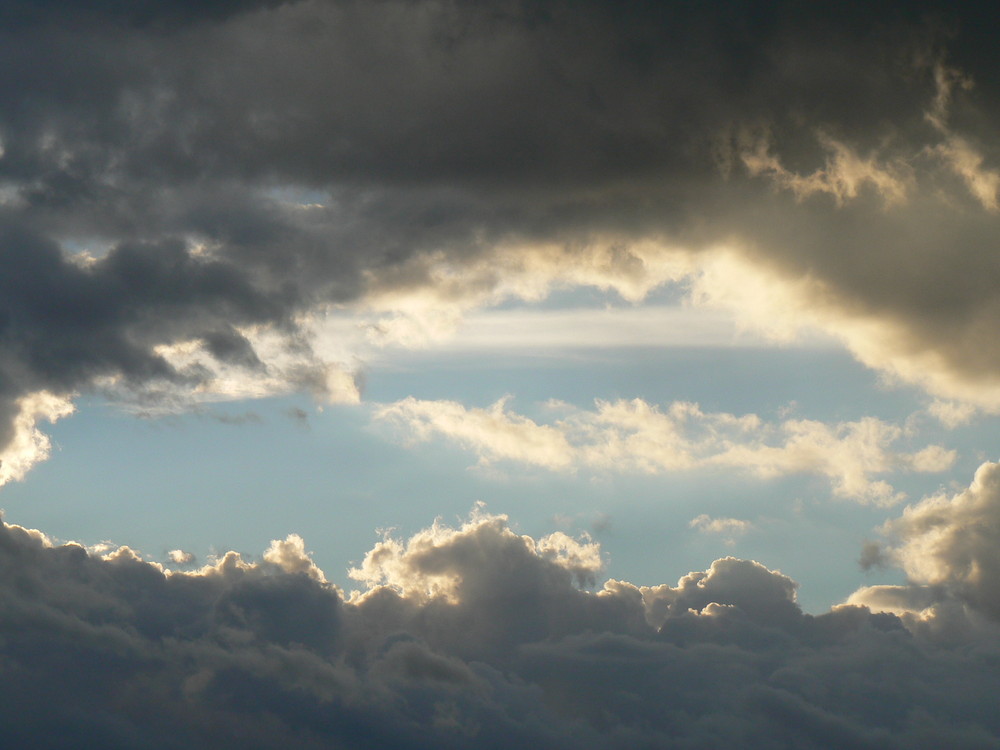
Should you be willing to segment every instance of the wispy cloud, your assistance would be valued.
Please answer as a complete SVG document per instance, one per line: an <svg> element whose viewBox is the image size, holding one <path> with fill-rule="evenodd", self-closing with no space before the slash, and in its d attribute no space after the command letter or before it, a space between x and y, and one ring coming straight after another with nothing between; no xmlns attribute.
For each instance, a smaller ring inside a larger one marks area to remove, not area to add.
<svg viewBox="0 0 1000 750"><path fill-rule="evenodd" d="M913 182L913 169L903 160L881 162L875 155L861 156L853 148L820 131L816 139L826 153L824 166L806 175L797 174L784 167L779 158L771 152L770 138L766 133L754 135L744 134L739 138L741 145L739 157L748 172L753 176L762 175L768 177L779 187L789 190L800 200L816 194L826 194L833 197L838 206L857 198L863 188L871 188L884 202L887 207L905 202Z"/></svg>
<svg viewBox="0 0 1000 750"><path fill-rule="evenodd" d="M726 544L731 546L735 545L736 538L754 529L754 525L751 521L733 518L714 518L706 514L702 514L689 521L689 527L705 534L714 534L724 536Z"/></svg>
<svg viewBox="0 0 1000 750"><path fill-rule="evenodd" d="M695 403L674 402L661 408L640 399L597 402L592 412L557 402L548 405L560 417L543 424L509 410L504 399L487 408L468 408L454 401L428 401L409 398L375 408L375 417L395 425L406 440L426 441L439 436L452 441L475 453L481 463L514 462L555 471L575 471L656 474L714 468L739 470L765 479L802 473L828 477L835 495L885 507L899 502L906 496L876 476L900 472L942 472L954 463L956 452L933 444L911 453L892 448L905 434L900 427L872 418L829 425L815 420L789 419L769 424L753 413L740 416L723 412L705 412Z"/></svg>

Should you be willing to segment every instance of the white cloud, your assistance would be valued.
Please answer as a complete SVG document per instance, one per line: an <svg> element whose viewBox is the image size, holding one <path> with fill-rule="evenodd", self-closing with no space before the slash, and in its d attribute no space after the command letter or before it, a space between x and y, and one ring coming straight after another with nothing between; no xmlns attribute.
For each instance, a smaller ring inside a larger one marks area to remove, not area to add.
<svg viewBox="0 0 1000 750"><path fill-rule="evenodd" d="M604 565L601 555L600 545L592 540L589 534L583 533L580 539L574 539L560 530L540 538L535 546L537 553L544 558L571 572L580 585L594 585L596 577Z"/></svg>
<svg viewBox="0 0 1000 750"><path fill-rule="evenodd" d="M177 383L164 380L152 380L138 384L118 376L96 379L97 387L117 404L130 411L147 416L157 416L199 408L211 403L264 398L305 390L322 402L333 404L357 404L361 399L353 368L329 351L316 352L312 341L288 336L271 326L253 326L234 331L246 341L246 357L232 361L214 356L203 339L193 339L156 347L154 352L189 382ZM312 332L315 316L304 316L299 324L305 336Z"/></svg>
<svg viewBox="0 0 1000 750"><path fill-rule="evenodd" d="M40 391L18 399L17 404L18 413L13 420L13 434L10 440L0 453L0 485L23 479L26 474L35 464L48 458L52 448L50 438L37 428L37 423L42 420L54 422L73 413L75 409L69 397L56 395L45 391Z"/></svg>
<svg viewBox="0 0 1000 750"><path fill-rule="evenodd" d="M954 465L957 455L957 451L946 449L939 445L931 445L909 455L909 461L913 471L924 473L934 473L946 471Z"/></svg>
<svg viewBox="0 0 1000 750"><path fill-rule="evenodd" d="M945 64L940 59L933 63L933 73L935 88L935 94L930 107L925 113L925 118L938 130L942 132L948 132L949 112L956 90L970 90L973 86L973 79L956 68Z"/></svg>
<svg viewBox="0 0 1000 750"><path fill-rule="evenodd" d="M958 70L939 62L934 67L936 93L930 109L924 116L945 138L943 142L928 148L928 152L942 161L950 170L963 179L970 193L987 211L994 212L998 210L997 192L1000 187L1000 173L983 167L984 157L968 140L954 133L948 123L950 109L956 89L969 90L973 88L973 80Z"/></svg>
<svg viewBox="0 0 1000 750"><path fill-rule="evenodd" d="M169 562L180 565L185 565L193 563L195 560L195 554L179 549L169 550L167 554Z"/></svg>
<svg viewBox="0 0 1000 750"><path fill-rule="evenodd" d="M733 518L713 518L707 514L701 514L689 521L689 527L703 533L723 535L727 536L727 544L735 543L735 537L742 535L753 529L754 525L751 521Z"/></svg>
<svg viewBox="0 0 1000 750"><path fill-rule="evenodd" d="M731 310L698 308L688 304L668 305L646 304L626 307L537 309L531 308L479 310L466 315L451 337L438 341L435 351L500 351L562 354L567 349L601 349L619 347L774 347L772 339L739 328ZM803 346L819 344L819 339L806 340L797 343ZM833 339L823 342L829 345Z"/></svg>
<svg viewBox="0 0 1000 750"><path fill-rule="evenodd" d="M788 621L797 617L796 593L797 585L793 580L756 562L727 557L715 561L709 570L692 572L680 578L676 587L665 584L637 587L625 582L611 580L606 586L605 591L616 596L638 594L641 598L647 620L653 627L660 628L669 617L690 612L710 616L719 615L718 605L735 606L748 615L770 622Z"/></svg>
<svg viewBox="0 0 1000 750"><path fill-rule="evenodd" d="M801 346L837 340L860 361L891 381L917 385L943 401L1000 411L1000 381L988 370L970 369L962 352L964 341L980 340L996 317L983 310L982 319L968 320L968 335L938 341L936 330L905 312L885 311L820 273L796 271L768 259L769 249L736 234L723 243L687 247L665 240L632 241L595 238L586 245L504 245L457 263L441 253L415 255L405 268L370 274L370 291L356 307L342 309L317 326L319 345L337 349L337 361L377 357L379 348L388 346L484 349L520 347L707 344L725 346L767 342ZM637 307L613 311L476 311L510 300L535 303L557 289L582 286L615 291ZM650 292L669 283L688 288L685 306L661 310L640 305Z"/></svg>
<svg viewBox="0 0 1000 750"><path fill-rule="evenodd" d="M949 429L953 429L971 421L977 410L973 404L936 399L927 407L927 412Z"/></svg>
<svg viewBox="0 0 1000 750"><path fill-rule="evenodd" d="M468 409L458 402L448 401L428 401L409 397L395 403L376 407L374 414L377 419L386 420L406 428L408 438L414 441L426 441L439 434L446 436L478 454L484 464L501 460L518 461L555 470L566 470L572 468L576 451L563 432L556 426L540 425L525 417L506 411L507 399L502 399L486 409Z"/></svg>
<svg viewBox="0 0 1000 750"><path fill-rule="evenodd" d="M383 587L389 587L405 598L423 602L438 598L458 603L463 596L478 596L483 582L463 574L473 572L477 577L487 573L469 565L470 561L503 555L502 550L508 548L526 556L526 564L540 565L543 560L561 570L581 584L592 583L603 566L599 545L586 535L577 540L562 532L555 532L536 541L530 537L517 535L508 527L507 516L488 514L480 503L467 521L457 528L447 526L438 519L432 526L415 534L406 542L387 536L370 551L359 566L349 571L350 578L366 584L369 592L362 594L356 592L351 601L362 602L374 595Z"/></svg>
<svg viewBox="0 0 1000 750"><path fill-rule="evenodd" d="M315 564L310 554L306 552L303 538L297 534L289 534L285 540L273 540L263 556L264 561L277 566L287 574L303 574L321 583L326 583L325 573Z"/></svg>
<svg viewBox="0 0 1000 750"><path fill-rule="evenodd" d="M596 410L589 411L556 402L549 407L564 416L546 425L508 410L506 398L485 409L468 408L454 401L429 401L410 398L375 408L375 418L395 425L409 441L426 441L440 435L475 453L483 466L506 460L556 471L629 472L652 474L716 467L741 470L766 478L805 473L828 477L835 495L885 507L900 501L906 496L875 476L900 471L939 472L951 467L956 453L933 444L913 453L892 449L903 436L903 429L874 418L828 425L814 420L791 419L767 424L754 414L705 413L694 403L675 402L662 409L640 399L596 402Z"/></svg>
<svg viewBox="0 0 1000 750"><path fill-rule="evenodd" d="M691 299L697 305L726 308L735 313L738 323L776 340L790 343L817 330L838 338L859 361L894 381L918 385L941 400L978 407L991 412L1000 411L1000 380L991 374L967 372L956 366L955 358L929 343L903 319L896 319L867 310L865 305L849 299L816 276L804 275L794 278L755 262L740 251L732 247L703 255L701 268L691 283ZM973 339L982 332L968 334Z"/></svg>

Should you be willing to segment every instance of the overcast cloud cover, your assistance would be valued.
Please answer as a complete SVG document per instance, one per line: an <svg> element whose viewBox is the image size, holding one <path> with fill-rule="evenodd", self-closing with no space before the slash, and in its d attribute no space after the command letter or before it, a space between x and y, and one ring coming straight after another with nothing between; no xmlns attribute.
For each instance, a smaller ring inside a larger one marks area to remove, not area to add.
<svg viewBox="0 0 1000 750"><path fill-rule="evenodd" d="M725 310L756 337L790 343L822 335L892 383L923 389L924 410L897 424L873 417L834 423L705 409L684 400L657 405L633 395L583 408L552 400L544 420L508 408L414 397L369 406L400 442L449 438L483 464L525 465L554 472L655 474L719 467L757 477L817 475L833 497L884 508L911 500L864 550L863 562L902 570L906 583L864 587L826 615L803 614L792 578L736 557L656 587L603 579L601 546L587 536L522 536L480 507L459 527L437 523L406 540L387 535L351 573L360 590L350 595L328 582L294 534L251 560L228 553L197 570L190 552L170 551L171 573L130 550L63 545L11 523L0 529L0 714L13 747L747 747L998 748L996 696L1000 683L1000 468L984 462L968 486L910 499L892 477L949 470L958 453L919 432L929 418L950 429L1000 409L1000 175L996 13L985 4L887 3L322 0L243 2L7 0L0 12L0 484L20 479L52 450L43 423L69 417L82 394L152 417L208 403L306 391L320 403L363 403L366 359L384 347L435 348L479 308L543 302L556 291L598 289L634 306L669 288L693 309ZM690 525L705 533L747 534L751 521L700 515Z"/></svg>

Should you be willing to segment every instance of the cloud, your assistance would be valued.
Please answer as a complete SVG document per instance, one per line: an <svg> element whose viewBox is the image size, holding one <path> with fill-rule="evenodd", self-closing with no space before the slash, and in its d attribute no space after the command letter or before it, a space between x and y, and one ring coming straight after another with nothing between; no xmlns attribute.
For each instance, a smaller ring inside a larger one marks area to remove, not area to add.
<svg viewBox="0 0 1000 750"><path fill-rule="evenodd" d="M302 574L324 584L326 580L322 571L316 566L311 557L306 551L302 537L296 534L291 534L284 541L274 540L263 556L264 561L275 565L287 574Z"/></svg>
<svg viewBox="0 0 1000 750"><path fill-rule="evenodd" d="M582 239L567 243L541 243L501 244L485 247L473 257L459 261L442 252L418 253L400 266L367 274L369 281L362 307L380 316L369 330L376 342L421 346L450 337L469 310L513 299L538 302L557 289L587 286L614 292L627 301L638 303L657 287L685 279L692 270L691 260L683 249L669 246L660 238L625 243L612 237Z"/></svg>
<svg viewBox="0 0 1000 750"><path fill-rule="evenodd" d="M594 574L599 564L590 542L556 534L539 541L513 532L505 518L478 510L459 527L436 523L407 540L383 539L358 568L367 588L346 601L316 570L298 536L275 542L257 563L230 552L196 572L169 572L125 550L99 557L76 545L55 545L39 533L11 525L0 526L2 612L4 680L0 708L8 741L20 744L73 744L85 731L88 741L123 747L163 747L163 737L196 748L250 741L257 747L476 747L613 748L721 744L749 748L780 742L806 748L830 746L917 748L934 741L960 748L994 747L999 729L991 701L995 638L949 647L907 629L897 617L848 606L817 616L803 614L795 602L795 581L756 562L725 558L672 584L644 587L612 580L595 593L579 588L578 571Z"/></svg>
<svg viewBox="0 0 1000 750"><path fill-rule="evenodd" d="M171 563L178 565L186 565L194 563L196 558L194 554L180 549L176 549L168 551L168 558Z"/></svg>
<svg viewBox="0 0 1000 750"><path fill-rule="evenodd" d="M955 136L949 136L944 143L939 144L933 148L933 153L938 156L959 176L964 180L970 192L982 205L984 209L994 213L998 210L997 193L1000 186L1000 173L983 167L984 156L962 138Z"/></svg>
<svg viewBox="0 0 1000 750"><path fill-rule="evenodd" d="M54 422L73 413L75 409L69 399L41 391L19 398L15 404L16 410L12 426L13 433L9 441L0 453L0 484L23 479L28 470L36 463L49 457L51 449L51 440L35 426L40 421Z"/></svg>
<svg viewBox="0 0 1000 750"><path fill-rule="evenodd" d="M933 444L912 453L891 449L904 436L901 428L871 417L830 425L815 420L787 419L777 423L765 423L755 414L704 413L697 404L677 401L662 408L639 399L595 402L596 410L589 411L556 402L548 406L563 417L544 425L507 409L508 399L502 399L486 409L468 408L453 401L429 401L410 398L377 407L373 416L396 427L407 440L428 441L440 435L477 454L482 466L498 462L514 462L555 471L624 472L655 474L711 468L739 469L765 479L804 473L828 477L835 495L881 506L896 504L906 496L875 475L899 471L936 472L947 470L955 462L956 452Z"/></svg>
<svg viewBox="0 0 1000 750"><path fill-rule="evenodd" d="M863 544L861 553L858 562L862 570L868 571L877 568L883 568L887 566L888 561L880 545L875 542L867 541Z"/></svg>
<svg viewBox="0 0 1000 750"><path fill-rule="evenodd" d="M408 397L401 401L379 407L375 412L376 419L387 420L403 428L414 441L426 441L439 434L446 436L476 452L484 463L499 460L517 461L554 470L571 469L577 452L560 426L540 425L524 416L508 413L506 409L507 398L502 399L486 409L467 409L460 403L448 401L426 401Z"/></svg>
<svg viewBox="0 0 1000 750"><path fill-rule="evenodd" d="M440 598L455 602L484 595L481 591L471 589L485 583L468 578L470 573L490 575L489 571L465 568L467 559L481 559L495 555L510 556L510 565L540 567L560 575L571 575L580 582L592 582L603 566L598 545L585 537L581 542L562 532L556 532L538 540L516 535L509 529L506 516L490 515L480 505L467 522L456 530L439 522L410 538L405 545L397 539L386 538L368 553L360 566L350 571L350 577L368 585L369 593L356 598L360 601L387 586L405 598L422 601Z"/></svg>
<svg viewBox="0 0 1000 750"><path fill-rule="evenodd" d="M414 349L419 341L432 345L437 352L485 351L552 356L571 349L576 351L628 347L774 347L774 342L766 336L754 336L738 328L732 315L723 310L711 310L690 305L653 305L649 303L633 307L535 309L528 307L513 309L492 309L461 314L449 319L448 325L436 329L418 313L376 318L367 330L377 346L403 345ZM818 339L796 342L804 346L835 345L835 341ZM419 334L406 333L408 328L420 325ZM378 352L365 353L365 359L378 358Z"/></svg>
<svg viewBox="0 0 1000 750"><path fill-rule="evenodd" d="M972 404L944 401L937 399L927 409L928 413L939 421L946 427L953 429L969 422L973 417L976 410Z"/></svg>
<svg viewBox="0 0 1000 750"><path fill-rule="evenodd" d="M359 403L360 395L356 374L349 365L318 355L308 337L312 331L300 320L303 329L292 335L266 326L231 332L242 352L230 357L200 339L155 346L154 353L177 375L176 379L161 378L144 381L133 381L119 376L97 377L92 384L121 407L144 416L155 416L189 409L200 410L204 404L262 398L302 391L325 403Z"/></svg>
<svg viewBox="0 0 1000 750"><path fill-rule="evenodd" d="M821 132L817 136L818 142L827 154L824 166L808 175L801 175L788 171L771 152L767 137L760 137L743 146L739 157L751 176L766 175L782 188L790 190L800 201L818 193L832 196L838 206L857 198L862 188L869 187L879 194L887 207L906 201L912 179L911 170L905 162L882 164L873 156L861 157L849 146ZM751 136L742 136L741 141L750 140Z"/></svg>
<svg viewBox="0 0 1000 750"><path fill-rule="evenodd" d="M585 285L637 304L666 283L688 288L693 305L728 307L748 326L791 340L806 326L833 334L863 363L953 403L934 410L945 424L960 424L971 406L1000 411L997 258L997 66L991 8L918 4L683 3L338 1L73 3L12 1L0 6L0 481L17 480L52 447L37 425L70 414L72 394L97 392L145 414L299 390L336 402L358 402L356 340L426 346L448 335L468 311ZM911 578L907 585L864 589L851 600L899 612L900 618L850 606L813 618L797 609L792 580L757 563L726 558L669 586L609 585L593 594L602 556L592 540L556 534L534 541L485 513L454 529L439 524L407 541L384 539L357 569L366 590L345 602L294 535L275 542L258 562L230 553L193 573L167 572L126 548L91 551L9 525L0 530L1 714L10 744L135 746L398 747L874 746L997 747L995 613L991 467L965 492L923 500L889 525L889 555ZM382 407L420 438L440 434L459 441L486 461L520 461L549 469L660 472L723 466L771 477L808 472L828 478L835 494L884 505L902 497L883 477L895 471L940 471L955 459L945 448L899 449L901 428L873 419L837 424L703 412L693 405L610 401L541 424L498 403L488 410L413 399ZM317 321L333 310L362 324L340 343L317 340Z"/></svg>
<svg viewBox="0 0 1000 750"><path fill-rule="evenodd" d="M996 583L1000 570L997 531L1000 514L1000 464L984 463L977 471L969 487L953 495L942 494L934 495L906 508L901 516L887 522L881 530L890 543L887 548L878 550L879 558L890 560L904 571L908 580L905 586L877 586L858 590L849 601L876 608L931 620L937 611L947 611L955 621L978 623L985 620L995 627L1000 623L1000 590Z"/></svg>
<svg viewBox="0 0 1000 750"><path fill-rule="evenodd" d="M3 261L0 443L13 439L17 400L34 393L104 392L150 413L203 401L303 390L336 400L357 400L352 353L318 354L309 320L331 309L356 313L376 341L437 342L468 310L510 299L538 300L554 290L582 283L637 302L664 283L696 283L721 247L782 289L815 289L779 320L799 312L842 339L862 361L947 397L997 408L994 240L996 236L992 43L975 8L962 7L957 41L947 37L956 11L854 6L837 14L807 12L794 4L732 3L724 23L713 10L681 4L560 3L294 2L161 3L12 3L3 9L0 139L0 251Z"/></svg>
<svg viewBox="0 0 1000 750"><path fill-rule="evenodd" d="M754 528L754 524L750 521L733 518L713 518L706 514L701 514L689 521L689 527L703 533L725 535L727 544L731 545L735 544L735 538L744 534Z"/></svg>

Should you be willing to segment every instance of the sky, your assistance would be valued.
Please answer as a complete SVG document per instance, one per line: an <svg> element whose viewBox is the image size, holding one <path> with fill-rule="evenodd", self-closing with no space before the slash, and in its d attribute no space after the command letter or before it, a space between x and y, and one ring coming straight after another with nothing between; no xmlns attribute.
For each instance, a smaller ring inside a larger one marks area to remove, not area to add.
<svg viewBox="0 0 1000 750"><path fill-rule="evenodd" d="M997 12L975 3L527 0L96 0L9 0L0 5L0 701L4 731L17 746L51 748L592 748L1000 748L995 696L1000 686L1000 388L1000 61L993 38Z"/></svg>

